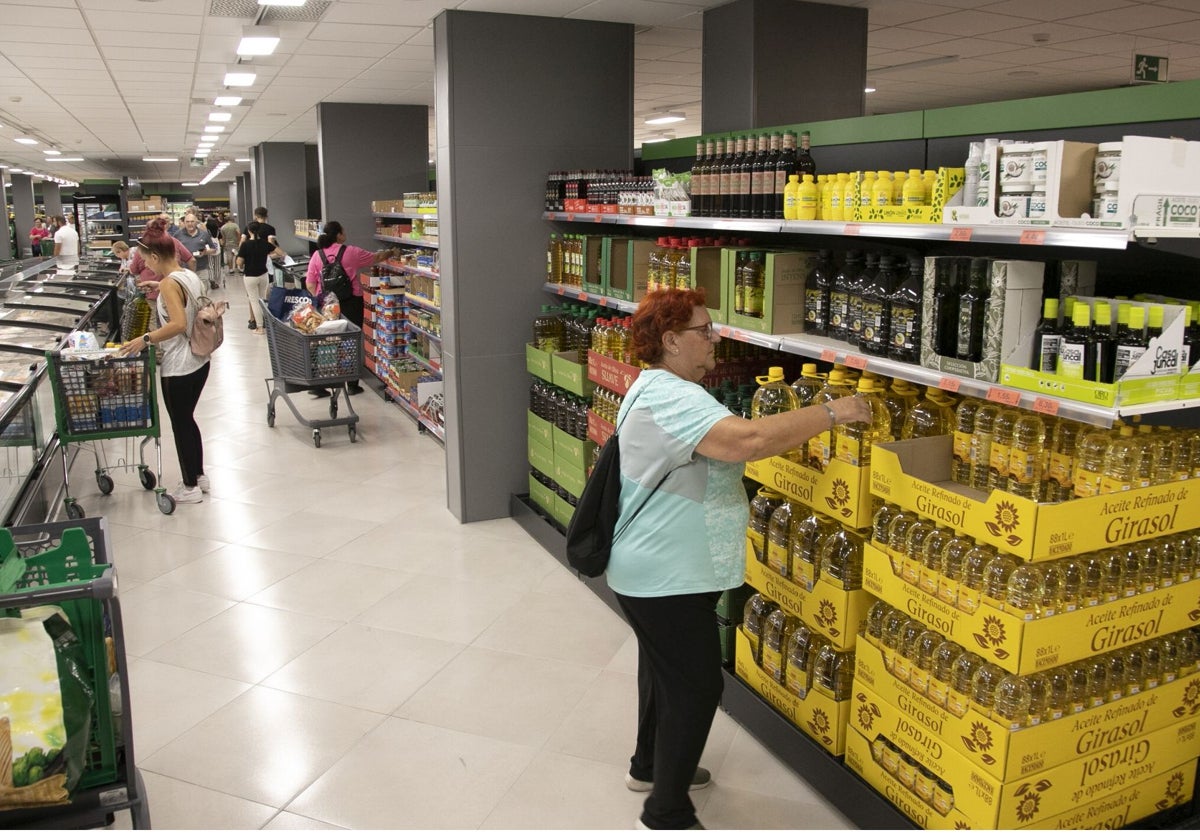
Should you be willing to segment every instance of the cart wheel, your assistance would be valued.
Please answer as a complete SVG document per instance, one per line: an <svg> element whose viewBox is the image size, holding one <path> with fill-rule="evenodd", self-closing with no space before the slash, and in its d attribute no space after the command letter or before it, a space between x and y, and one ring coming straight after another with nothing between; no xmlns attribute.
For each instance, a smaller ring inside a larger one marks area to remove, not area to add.
<svg viewBox="0 0 1200 840"><path fill-rule="evenodd" d="M321 446L321 434L319 429L313 429L313 436L314 446L319 449Z"/></svg>
<svg viewBox="0 0 1200 840"><path fill-rule="evenodd" d="M115 485L114 481L109 475L102 473L98 474L96 479L98 488L103 495L108 495L113 492Z"/></svg>
<svg viewBox="0 0 1200 840"><path fill-rule="evenodd" d="M85 515L84 509L77 503L73 500L70 500L65 503L65 511L69 519L83 519Z"/></svg>
<svg viewBox="0 0 1200 840"><path fill-rule="evenodd" d="M153 490L157 485L157 476L153 471L147 468L141 468L139 471L139 478L142 485L146 490Z"/></svg>
<svg viewBox="0 0 1200 840"><path fill-rule="evenodd" d="M350 441L352 443L356 442L357 433L355 425L351 424L348 428L348 432Z"/></svg>
<svg viewBox="0 0 1200 840"><path fill-rule="evenodd" d="M169 494L163 492L158 495L156 500L158 508L163 515L170 515L176 510L176 503L173 497Z"/></svg>
<svg viewBox="0 0 1200 840"><path fill-rule="evenodd" d="M275 411L273 407L269 407L267 411L267 426L273 428L275 421Z"/></svg>

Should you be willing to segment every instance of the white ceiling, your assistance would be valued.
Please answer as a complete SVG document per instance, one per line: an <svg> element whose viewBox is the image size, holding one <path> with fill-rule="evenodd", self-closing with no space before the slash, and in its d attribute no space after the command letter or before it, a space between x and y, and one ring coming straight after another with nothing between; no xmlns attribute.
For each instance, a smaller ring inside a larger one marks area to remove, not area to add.
<svg viewBox="0 0 1200 840"><path fill-rule="evenodd" d="M315 104L322 101L432 105L434 96L432 19L445 8L635 23L635 147L655 130L640 121L654 109L683 110L688 119L669 128L679 138L700 134L702 12L727 0L311 0L300 10L275 9L263 23L279 27L283 39L274 55L251 62L258 77L253 88L223 90L223 70L233 62L242 27L260 13L254 0L0 0L0 163L76 180L131 175L146 181L196 181L209 170L188 165L217 94L244 95L209 161L245 157L250 146L263 142L316 142ZM1171 81L1200 78L1200 0L826 0L834 4L869 8L869 51L867 113L885 113L1121 86L1129 82L1133 52L1169 56ZM85 162L52 164L41 152L48 145ZM146 164L142 156L178 156L182 163ZM32 148L12 142L23 132L42 142ZM220 178L226 181L249 167L234 162ZM796 84L820 84L819 67ZM797 49L820 33L797 33Z"/></svg>

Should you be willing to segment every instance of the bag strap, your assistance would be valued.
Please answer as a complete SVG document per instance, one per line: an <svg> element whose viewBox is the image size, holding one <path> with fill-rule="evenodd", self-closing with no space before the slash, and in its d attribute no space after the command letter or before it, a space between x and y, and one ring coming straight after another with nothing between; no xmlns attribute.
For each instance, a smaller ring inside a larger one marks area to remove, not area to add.
<svg viewBox="0 0 1200 840"><path fill-rule="evenodd" d="M613 536L612 543L614 544L625 531L649 501L675 469L673 468L664 474L651 491L644 498L618 531ZM621 425L627 420L636 400L648 386L645 386L636 393L626 409L625 414L621 419ZM613 437L617 438L619 446L619 438L620 424L614 431Z"/></svg>
<svg viewBox="0 0 1200 840"><path fill-rule="evenodd" d="M346 245L342 244L334 258L334 262L338 264L338 265L342 265L342 258L344 253L346 249Z"/></svg>
<svg viewBox="0 0 1200 840"><path fill-rule="evenodd" d="M331 264L330 263L324 249L318 249L317 253L318 253L324 266L327 267Z"/></svg>

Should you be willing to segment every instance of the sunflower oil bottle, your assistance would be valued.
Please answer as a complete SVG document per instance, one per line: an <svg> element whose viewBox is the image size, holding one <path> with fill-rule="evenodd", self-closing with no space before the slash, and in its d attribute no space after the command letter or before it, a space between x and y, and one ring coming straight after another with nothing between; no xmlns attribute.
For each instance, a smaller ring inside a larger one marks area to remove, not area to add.
<svg viewBox="0 0 1200 840"><path fill-rule="evenodd" d="M1025 620L1036 618L1043 614L1042 609L1046 587L1046 575L1040 567L1044 564L1025 563L1014 568L1005 583L1005 601L1010 611Z"/></svg>
<svg viewBox="0 0 1200 840"><path fill-rule="evenodd" d="M824 578L836 587L846 591L860 589L862 585L863 564L861 543L843 529L838 528L821 544L820 553L819 577Z"/></svg>
<svg viewBox="0 0 1200 840"><path fill-rule="evenodd" d="M801 621L788 639L786 650L786 664L784 670L784 684L790 694L801 699L805 698L810 687L810 665L820 647L824 642L823 637Z"/></svg>
<svg viewBox="0 0 1200 840"><path fill-rule="evenodd" d="M791 580L811 592L820 572L820 552L824 543L838 528L835 521L810 509L803 518L793 516L792 526L789 535L789 546L791 562Z"/></svg>
<svg viewBox="0 0 1200 840"><path fill-rule="evenodd" d="M961 532L956 531L953 536L946 544L942 551L937 594L938 599L949 606L957 606L966 555L974 548L974 543Z"/></svg>
<svg viewBox="0 0 1200 840"><path fill-rule="evenodd" d="M996 550L987 545L977 544L967 552L963 559L963 565L958 594L958 609L973 615L981 601L985 568L996 555Z"/></svg>
<svg viewBox="0 0 1200 840"><path fill-rule="evenodd" d="M971 482L972 459L971 454L975 423L975 416L984 403L974 398L967 398L962 400L956 408L954 416L952 454L952 479L958 483L969 486Z"/></svg>
<svg viewBox="0 0 1200 840"><path fill-rule="evenodd" d="M1020 729L1029 724L1032 695L1028 678L1006 674L1000 678L994 689L992 707L989 711L992 719L1011 731Z"/></svg>
<svg viewBox="0 0 1200 840"><path fill-rule="evenodd" d="M826 380L818 371L817 365L812 363L806 363L802 365L801 376L794 381L791 386L797 397L802 408L811 404L816 395L825 384Z"/></svg>
<svg viewBox="0 0 1200 840"><path fill-rule="evenodd" d="M756 591L746 602L743 613L743 630L750 644L755 663L761 665L761 641L768 617L773 611L779 609L779 605Z"/></svg>
<svg viewBox="0 0 1200 840"><path fill-rule="evenodd" d="M751 419L782 413L800 408L800 401L792 387L785 381L783 367L771 366L766 377L762 376L755 377L759 387L754 394L751 409ZM783 455L788 459L798 463L802 461L802 452L798 450L790 450Z"/></svg>
<svg viewBox="0 0 1200 840"><path fill-rule="evenodd" d="M911 439L951 434L955 425L955 415L952 407L952 401L941 389L931 386L926 388L924 398L917 402L907 416L902 430L901 439Z"/></svg>
<svg viewBox="0 0 1200 840"><path fill-rule="evenodd" d="M855 664L855 657L853 651L843 652L838 650L829 642L820 647L812 666L812 687L840 702L851 698L851 689Z"/></svg>
<svg viewBox="0 0 1200 840"><path fill-rule="evenodd" d="M1045 460L1045 424L1039 416L1031 412L1021 412L1013 427L1009 463L1008 492L1038 502L1042 497L1043 489L1043 468Z"/></svg>
<svg viewBox="0 0 1200 840"><path fill-rule="evenodd" d="M1085 428L1082 424L1061 419L1055 427L1051 437L1049 467L1047 479L1044 483L1043 502L1057 502L1066 501L1074 497L1075 463L1078 444Z"/></svg>
<svg viewBox="0 0 1200 840"><path fill-rule="evenodd" d="M792 635L801 622L780 608L774 610L768 615L763 627L761 638L761 664L764 671L779 684L784 684L784 671L786 666L785 648Z"/></svg>
<svg viewBox="0 0 1200 840"><path fill-rule="evenodd" d="M999 406L987 402L976 410L971 447L971 471L970 486L979 490L987 490L989 486L989 470L996 422L1002 410Z"/></svg>
<svg viewBox="0 0 1200 840"><path fill-rule="evenodd" d="M1112 436L1106 429L1092 428L1083 432L1079 439L1076 454L1074 490L1074 498L1085 498L1099 495L1101 491L1101 480L1103 476L1105 456Z"/></svg>
<svg viewBox="0 0 1200 840"><path fill-rule="evenodd" d="M751 501L748 534L756 559L760 563L766 563L766 542L772 514L775 510L784 500L784 495L766 487L761 487Z"/></svg>
<svg viewBox="0 0 1200 840"><path fill-rule="evenodd" d="M1018 411L1010 409L1001 411L996 420L994 427L988 465L988 490L1007 490L1010 460L1013 438L1013 429L1020 416Z"/></svg>
<svg viewBox="0 0 1200 840"><path fill-rule="evenodd" d="M1103 456L1099 486L1099 491L1101 495L1131 490L1139 485L1139 466L1141 462L1143 449L1136 438L1134 427L1124 426L1117 437L1110 441Z"/></svg>
<svg viewBox="0 0 1200 840"><path fill-rule="evenodd" d="M927 536L920 548L920 565L918 583L919 589L936 598L940 583L939 579L943 565L943 555L946 547L954 537L953 532L947 529L938 527L933 529Z"/></svg>
<svg viewBox="0 0 1200 840"><path fill-rule="evenodd" d="M771 515L768 526L766 546L766 566L786 578L790 577L790 565L789 536L793 511L791 502L785 498L774 510Z"/></svg>
<svg viewBox="0 0 1200 840"><path fill-rule="evenodd" d="M857 397L869 407L872 419L868 422L855 422L839 424L834 429L836 452L835 457L855 467L869 466L872 444L892 441L891 428L891 418L882 397L882 393L877 380L863 377L858 384Z"/></svg>
<svg viewBox="0 0 1200 840"><path fill-rule="evenodd" d="M814 470L823 471L835 454L835 431L831 429L819 434L808 441L808 452L807 465ZM825 384L812 400L812 405L820 405L842 397L852 396L852 391L844 382L842 372L836 369L831 371Z"/></svg>
<svg viewBox="0 0 1200 840"><path fill-rule="evenodd" d="M982 602L995 609L1002 610L1007 598L1007 587L1009 578L1017 567L1017 561L1012 555L1001 553L993 557L984 568L981 587Z"/></svg>
<svg viewBox="0 0 1200 840"><path fill-rule="evenodd" d="M918 387L909 382L897 378L892 381L891 387L884 396L884 402L891 418L891 434L893 440L901 440L904 423L909 414L919 398L920 393Z"/></svg>
<svg viewBox="0 0 1200 840"><path fill-rule="evenodd" d="M901 561L901 576L904 581L914 586L919 585L920 576L923 565L924 558L923 554L925 542L935 529L935 525L930 520L921 519L908 529L905 539Z"/></svg>

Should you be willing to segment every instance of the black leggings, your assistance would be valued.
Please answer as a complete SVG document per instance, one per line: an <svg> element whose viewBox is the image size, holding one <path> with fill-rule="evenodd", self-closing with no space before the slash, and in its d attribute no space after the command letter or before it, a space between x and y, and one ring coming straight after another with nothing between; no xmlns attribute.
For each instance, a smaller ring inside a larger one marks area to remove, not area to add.
<svg viewBox="0 0 1200 840"><path fill-rule="evenodd" d="M204 474L203 444L200 430L194 418L194 412L210 371L210 363L206 363L203 367L189 374L181 376L165 376L161 378L163 399L171 423L173 436L179 460L183 484L189 488L197 486L197 477Z"/></svg>
<svg viewBox="0 0 1200 840"><path fill-rule="evenodd" d="M616 596L638 640L638 676L639 716L636 749L631 759L630 776L653 783L653 791L645 801L641 821L651 829L689 829L696 821L695 811L688 790L702 754L723 688L720 644L715 615L719 592L647 598Z"/></svg>

